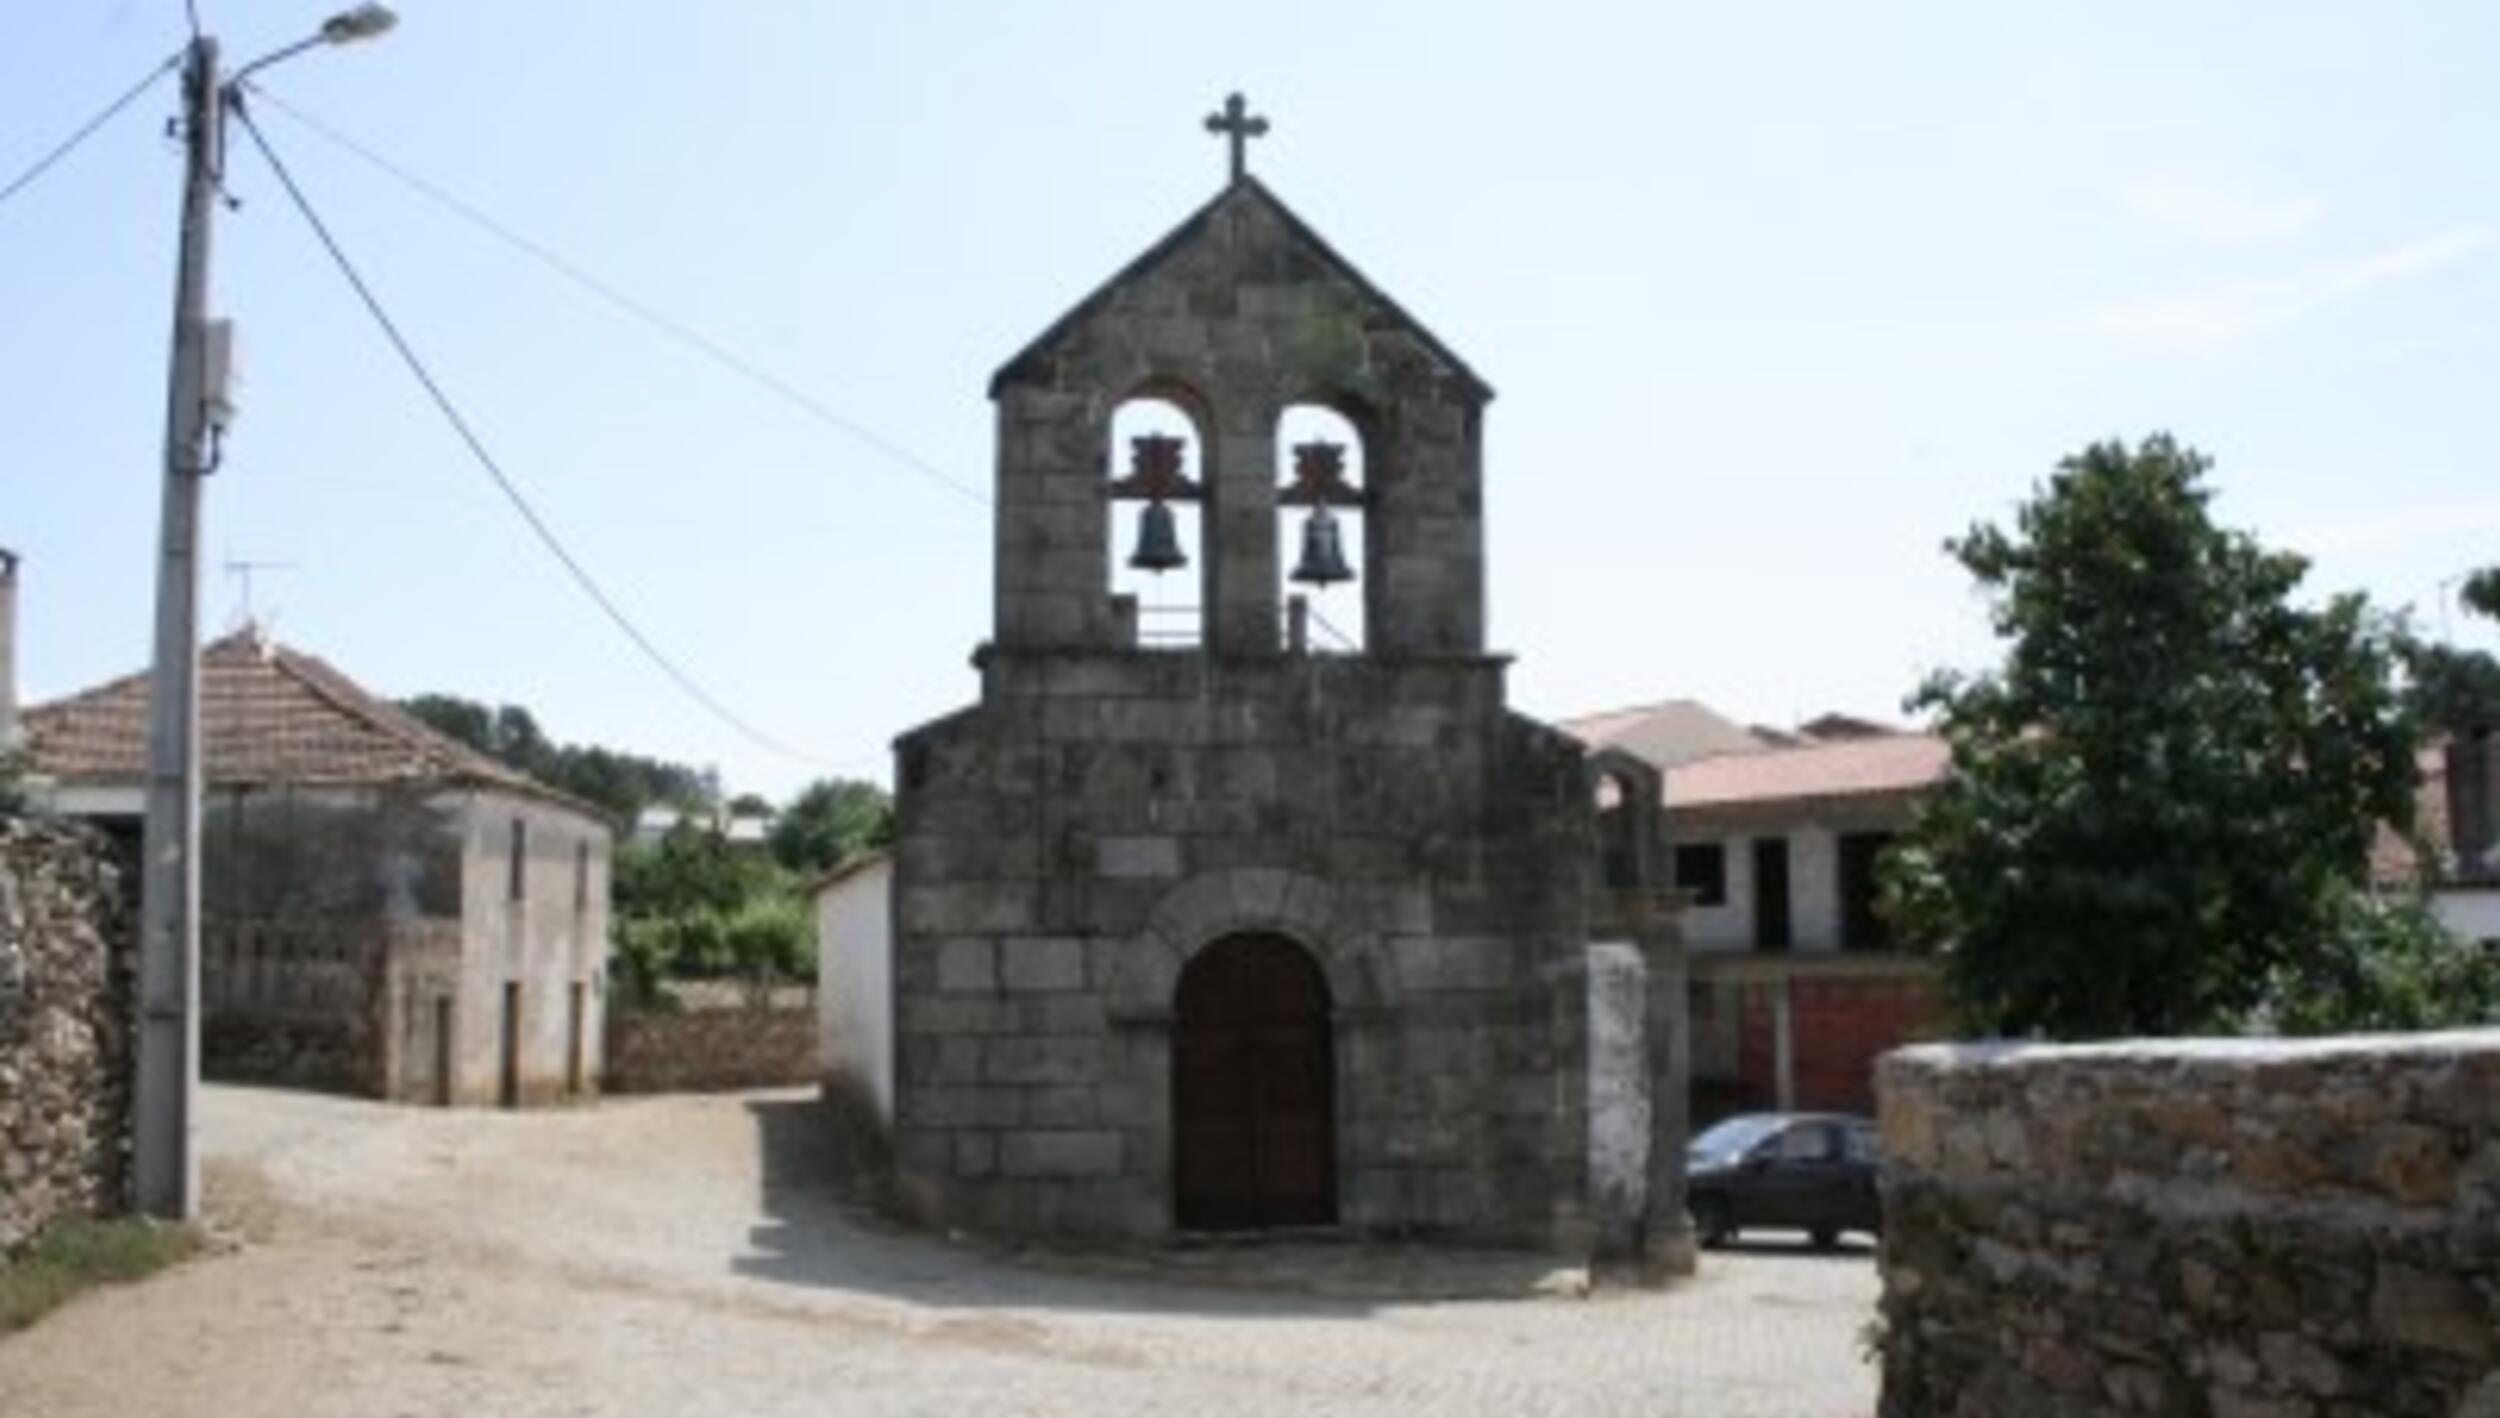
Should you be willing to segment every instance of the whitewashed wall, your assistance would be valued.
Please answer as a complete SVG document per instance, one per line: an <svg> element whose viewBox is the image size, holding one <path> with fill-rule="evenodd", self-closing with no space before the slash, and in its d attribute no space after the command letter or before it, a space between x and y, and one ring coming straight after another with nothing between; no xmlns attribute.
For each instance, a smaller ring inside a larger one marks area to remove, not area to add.
<svg viewBox="0 0 2500 1418"><path fill-rule="evenodd" d="M893 935L891 905L893 875L891 858L880 857L829 882L818 891L820 1060L828 1080L839 1078L874 1101L879 1121L891 1123L894 1105Z"/></svg>

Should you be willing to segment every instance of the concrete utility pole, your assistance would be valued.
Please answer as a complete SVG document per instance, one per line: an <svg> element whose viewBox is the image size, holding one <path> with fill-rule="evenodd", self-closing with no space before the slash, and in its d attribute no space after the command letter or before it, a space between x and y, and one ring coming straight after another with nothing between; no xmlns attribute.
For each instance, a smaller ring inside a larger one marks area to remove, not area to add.
<svg viewBox="0 0 2500 1418"><path fill-rule="evenodd" d="M211 428L205 375L210 338L207 308L211 230L222 158L222 97L214 38L195 38L184 71L186 157L170 375L155 626L142 882L140 1025L135 1102L135 1202L144 1213L175 1221L197 1218L198 1194L192 1116L198 1056L198 838L201 778L197 720L200 485L211 469Z"/></svg>
<svg viewBox="0 0 2500 1418"><path fill-rule="evenodd" d="M319 44L341 44L385 33L396 19L380 4L364 4L328 19L315 35L245 66L231 81L220 79L217 42L204 34L193 40L184 69L186 157L170 372L151 693L142 880L138 1056L135 1086L134 1202L144 1213L169 1220L196 1220L199 1203L193 1117L199 1054L199 834L202 767L198 751L198 613L201 483L215 467L217 441L227 416L228 327L207 317L211 229L223 173L225 106L245 76Z"/></svg>

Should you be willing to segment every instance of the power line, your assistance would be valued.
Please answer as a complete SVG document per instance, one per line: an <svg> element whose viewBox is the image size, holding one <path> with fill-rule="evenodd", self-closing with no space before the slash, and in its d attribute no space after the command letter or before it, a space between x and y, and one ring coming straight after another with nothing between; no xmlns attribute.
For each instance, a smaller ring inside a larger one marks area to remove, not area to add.
<svg viewBox="0 0 2500 1418"><path fill-rule="evenodd" d="M0 204L4 204L76 149L89 137L155 84L157 80L181 63L184 55L178 51L152 69L134 85L0 190Z"/></svg>
<svg viewBox="0 0 2500 1418"><path fill-rule="evenodd" d="M784 402L956 494L986 507L990 498L930 460L839 411L704 334L612 285L549 247L508 227L463 198L420 176L267 89L251 83L250 90L311 131L618 310L772 394Z"/></svg>
<svg viewBox="0 0 2500 1418"><path fill-rule="evenodd" d="M410 344L264 136L238 94L233 111L257 150L270 166L292 202L392 346L475 459L538 538L605 615L637 648L687 695L750 742L780 756L819 767L831 766L831 761L791 747L751 725L705 689L652 642L569 551L497 461Z"/></svg>

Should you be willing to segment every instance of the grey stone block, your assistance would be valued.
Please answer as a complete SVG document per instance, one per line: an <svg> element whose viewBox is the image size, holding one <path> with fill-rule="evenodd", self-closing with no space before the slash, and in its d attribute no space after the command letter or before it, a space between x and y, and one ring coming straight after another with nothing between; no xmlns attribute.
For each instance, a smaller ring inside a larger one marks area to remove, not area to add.
<svg viewBox="0 0 2500 1418"><path fill-rule="evenodd" d="M943 993L992 993L999 989L997 943L987 937L943 939L937 945L937 989Z"/></svg>
<svg viewBox="0 0 2500 1418"><path fill-rule="evenodd" d="M1084 941L1069 937L1013 937L1001 942L999 949L999 979L1007 991L1021 993L1050 992L1082 989L1085 982Z"/></svg>
<svg viewBox="0 0 2500 1418"><path fill-rule="evenodd" d="M1123 1152L1119 1133L1107 1130L1028 1130L1006 1133L1000 1141L1000 1170L1010 1177L1098 1177L1116 1174L1121 1168Z"/></svg>
<svg viewBox="0 0 2500 1418"><path fill-rule="evenodd" d="M1102 1041L1082 1036L1015 1036L986 1040L984 1076L993 1083L1022 1084L1067 1084L1095 1082L1102 1073Z"/></svg>
<svg viewBox="0 0 2500 1418"><path fill-rule="evenodd" d="M1179 840L1168 836L1121 836L1101 838L1097 845L1098 858L1097 873L1105 878L1174 878L1180 875L1181 854Z"/></svg>

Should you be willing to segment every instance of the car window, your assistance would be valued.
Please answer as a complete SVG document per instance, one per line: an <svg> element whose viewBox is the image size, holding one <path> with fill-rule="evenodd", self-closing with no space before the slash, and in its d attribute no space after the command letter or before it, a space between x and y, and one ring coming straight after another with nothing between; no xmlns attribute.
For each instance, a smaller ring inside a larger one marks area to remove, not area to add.
<svg viewBox="0 0 2500 1418"><path fill-rule="evenodd" d="M1837 1159L1838 1149L1831 1127L1820 1123L1801 1125L1791 1128L1778 1139L1775 1156L1783 1162L1823 1162Z"/></svg>
<svg viewBox="0 0 2500 1418"><path fill-rule="evenodd" d="M1753 1114L1733 1117L1724 1120L1707 1129L1691 1141L1690 1151L1695 1157L1718 1161L1731 1161L1747 1154L1766 1138L1778 1130L1781 1121L1776 1116Z"/></svg>
<svg viewBox="0 0 2500 1418"><path fill-rule="evenodd" d="M1845 1130L1844 1136L1847 1157L1852 1161L1873 1164L1881 1162L1880 1137L1875 1128L1865 1125L1853 1125Z"/></svg>

